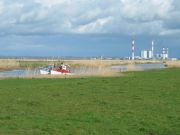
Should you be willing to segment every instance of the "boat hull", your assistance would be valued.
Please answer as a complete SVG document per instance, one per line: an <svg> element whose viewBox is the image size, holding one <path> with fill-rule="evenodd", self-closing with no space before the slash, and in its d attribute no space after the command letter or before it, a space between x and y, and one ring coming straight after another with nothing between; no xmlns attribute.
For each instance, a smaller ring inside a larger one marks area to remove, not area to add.
<svg viewBox="0 0 180 135"><path fill-rule="evenodd" d="M40 74L42 75L46 75L50 74L50 72L45 70L40 70Z"/></svg>
<svg viewBox="0 0 180 135"><path fill-rule="evenodd" d="M70 71L66 70L51 70L51 75L71 75Z"/></svg>

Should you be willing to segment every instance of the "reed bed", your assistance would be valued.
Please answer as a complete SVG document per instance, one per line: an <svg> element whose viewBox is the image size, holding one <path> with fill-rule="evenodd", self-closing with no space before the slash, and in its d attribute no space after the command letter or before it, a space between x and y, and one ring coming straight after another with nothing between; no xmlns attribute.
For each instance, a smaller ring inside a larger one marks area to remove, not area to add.
<svg viewBox="0 0 180 135"><path fill-rule="evenodd" d="M19 62L13 59L0 59L0 70L5 70L17 68L19 67Z"/></svg>
<svg viewBox="0 0 180 135"><path fill-rule="evenodd" d="M118 72L114 71L107 67L81 67L77 69L74 69L74 73L76 73L73 75L78 77L79 76L114 76L119 74Z"/></svg>
<svg viewBox="0 0 180 135"><path fill-rule="evenodd" d="M140 64L155 63L162 63L159 61L150 61L138 60L134 61L128 60L74 60L70 61L66 60L64 62L72 66L77 66L78 68L78 66L93 67L106 67L114 65L127 65L136 64Z"/></svg>
<svg viewBox="0 0 180 135"><path fill-rule="evenodd" d="M166 61L165 64L166 66L171 68L174 67L179 68L180 66L180 60L176 61Z"/></svg>
<svg viewBox="0 0 180 135"><path fill-rule="evenodd" d="M52 60L54 61L50 60L24 60L6 59L1 59L0 62L0 68L18 68L16 67L25 68L36 68L46 66L50 64L60 65L62 62L71 66L72 67L81 67L79 66L88 67L106 67L114 65L122 65L137 64L154 63L162 63L159 61L148 61L138 60L134 61L128 60Z"/></svg>

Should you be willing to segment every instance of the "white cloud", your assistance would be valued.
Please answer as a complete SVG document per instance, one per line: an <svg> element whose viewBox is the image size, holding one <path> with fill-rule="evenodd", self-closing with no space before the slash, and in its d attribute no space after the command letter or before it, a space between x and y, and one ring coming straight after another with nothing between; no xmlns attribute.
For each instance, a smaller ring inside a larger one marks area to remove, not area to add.
<svg viewBox="0 0 180 135"><path fill-rule="evenodd" d="M164 31L171 31L172 27L178 25L175 20L179 17L174 13L180 12L178 0L105 0L101 1L93 0L25 0L17 0L14 4L14 0L0 0L0 19L1 23L0 26L0 30L5 33L15 34L20 33L61 33L115 33L128 34L133 32L139 34L160 34ZM173 24L171 20L173 20Z"/></svg>
<svg viewBox="0 0 180 135"><path fill-rule="evenodd" d="M0 16L3 12L4 8L4 4L1 0L0 2Z"/></svg>
<svg viewBox="0 0 180 135"><path fill-rule="evenodd" d="M105 26L110 23L111 23L113 18L112 17L108 17L106 18L102 18L95 20L95 21L85 25L79 26L76 30L75 28L75 32L82 33L99 33L97 32L101 31L101 33L107 33Z"/></svg>
<svg viewBox="0 0 180 135"><path fill-rule="evenodd" d="M44 21L44 19L47 19L49 14L46 10L41 10L37 12L35 11L30 11L21 15L20 17L20 21L19 19L20 23L33 23L38 21L42 21L40 20Z"/></svg>
<svg viewBox="0 0 180 135"><path fill-rule="evenodd" d="M162 19L168 16L169 12L172 8L172 0L121 0L122 2L122 8L121 12L124 17L127 18L131 19L136 20L148 21L153 20L157 18L158 19Z"/></svg>
<svg viewBox="0 0 180 135"><path fill-rule="evenodd" d="M70 3L72 1L70 0L36 0L34 1L41 4L45 7L49 7L50 8L55 5L62 4Z"/></svg>

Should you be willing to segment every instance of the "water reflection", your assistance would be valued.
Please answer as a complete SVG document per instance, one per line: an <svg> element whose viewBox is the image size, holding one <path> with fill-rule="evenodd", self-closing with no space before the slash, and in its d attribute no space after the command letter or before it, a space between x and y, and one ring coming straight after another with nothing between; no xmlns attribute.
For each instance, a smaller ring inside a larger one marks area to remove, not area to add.
<svg viewBox="0 0 180 135"><path fill-rule="evenodd" d="M165 68L164 64L160 64L162 63L158 64L137 64L133 65L135 69L146 70L156 69L160 69ZM112 70L121 71L128 71L129 65L118 65L116 66L112 66L111 68Z"/></svg>
<svg viewBox="0 0 180 135"><path fill-rule="evenodd" d="M39 75L39 70L31 70L19 69L15 69L17 70L4 71L0 71L0 77L25 77L28 76L26 77L31 76L35 76Z"/></svg>

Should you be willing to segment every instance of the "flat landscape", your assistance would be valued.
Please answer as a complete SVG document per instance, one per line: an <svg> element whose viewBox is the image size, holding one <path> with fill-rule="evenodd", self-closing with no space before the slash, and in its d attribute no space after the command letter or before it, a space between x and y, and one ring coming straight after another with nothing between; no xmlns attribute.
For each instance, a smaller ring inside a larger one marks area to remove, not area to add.
<svg viewBox="0 0 180 135"><path fill-rule="evenodd" d="M180 69L176 68L167 69L135 72L125 72L122 76L110 77L91 77L69 78L56 78L44 79L30 78L0 79L0 134L5 135L179 135L180 131Z"/></svg>
<svg viewBox="0 0 180 135"><path fill-rule="evenodd" d="M15 0L0 0L0 100L0 135L180 135L180 17L180 0Z"/></svg>

